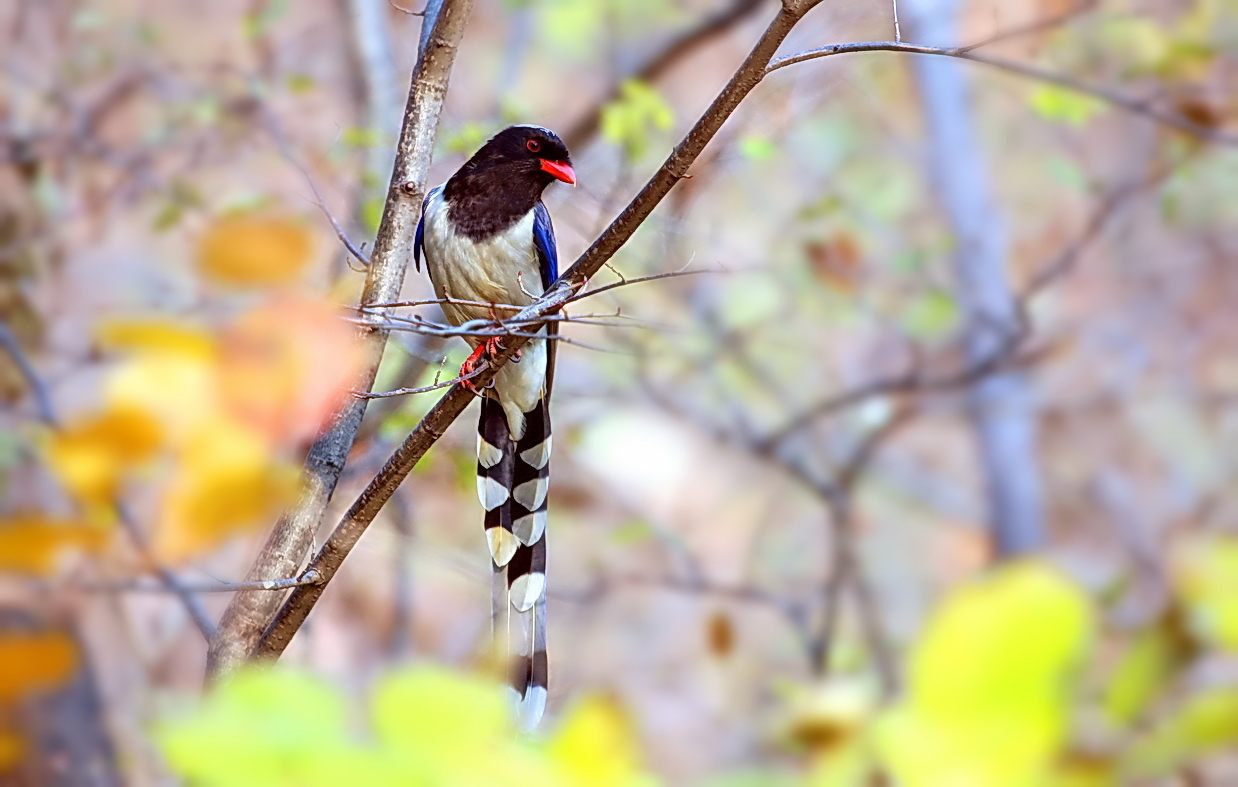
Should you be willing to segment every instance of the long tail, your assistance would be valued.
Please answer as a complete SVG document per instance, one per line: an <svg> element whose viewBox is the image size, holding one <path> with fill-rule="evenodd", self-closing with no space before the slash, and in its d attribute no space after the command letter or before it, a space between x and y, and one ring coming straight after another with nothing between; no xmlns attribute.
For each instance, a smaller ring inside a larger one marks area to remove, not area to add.
<svg viewBox="0 0 1238 787"><path fill-rule="evenodd" d="M511 684L516 697L520 726L526 730L536 726L544 711L547 697L546 616L546 548L547 496L552 439L547 401L544 395L524 417L523 433L514 441L506 415L498 401L489 397L483 399L478 431L478 491L485 510L485 531L495 569L495 584L492 594L492 618L496 643L512 655Z"/></svg>

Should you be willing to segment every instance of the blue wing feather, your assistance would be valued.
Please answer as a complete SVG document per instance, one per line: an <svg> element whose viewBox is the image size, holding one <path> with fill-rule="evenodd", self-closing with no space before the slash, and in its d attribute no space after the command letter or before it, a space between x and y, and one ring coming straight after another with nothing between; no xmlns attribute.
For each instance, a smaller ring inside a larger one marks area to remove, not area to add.
<svg viewBox="0 0 1238 787"><path fill-rule="evenodd" d="M533 239L538 255L543 288L548 288L558 277L558 264L557 249L551 217L543 203L539 201L534 208Z"/></svg>
<svg viewBox="0 0 1238 787"><path fill-rule="evenodd" d="M421 254L423 249L424 226L426 210L430 196L429 191L423 200L421 215L416 229L414 241L414 252L415 268L419 273L420 269Z"/></svg>

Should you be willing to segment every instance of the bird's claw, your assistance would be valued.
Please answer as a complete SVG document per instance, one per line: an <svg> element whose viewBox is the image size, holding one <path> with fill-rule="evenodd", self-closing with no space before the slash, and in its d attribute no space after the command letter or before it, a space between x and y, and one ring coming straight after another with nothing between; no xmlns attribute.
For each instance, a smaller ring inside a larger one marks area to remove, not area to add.
<svg viewBox="0 0 1238 787"><path fill-rule="evenodd" d="M499 337L490 337L476 347L461 366L460 371L461 382L466 388L475 393L480 393L478 387L469 379L464 379L476 372L483 362L488 362L487 359L499 352Z"/></svg>

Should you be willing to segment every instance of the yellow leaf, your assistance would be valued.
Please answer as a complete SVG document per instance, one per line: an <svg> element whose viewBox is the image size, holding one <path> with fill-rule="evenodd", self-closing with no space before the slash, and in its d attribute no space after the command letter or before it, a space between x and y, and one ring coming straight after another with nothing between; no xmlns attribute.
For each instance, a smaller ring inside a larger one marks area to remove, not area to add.
<svg viewBox="0 0 1238 787"><path fill-rule="evenodd" d="M0 571L9 571L40 575L50 574L55 568L57 560L63 552L71 548L91 550L99 549L106 542L107 532L98 528L71 521L54 519L38 514L21 514L0 520Z"/></svg>
<svg viewBox="0 0 1238 787"><path fill-rule="evenodd" d="M253 528L269 520L290 501L296 489L297 474L296 467L275 461L266 443L250 430L231 419L222 417L202 422L186 440L175 473L166 490L155 546L157 554L166 561L178 562L214 547L234 534Z"/></svg>
<svg viewBox="0 0 1238 787"><path fill-rule="evenodd" d="M101 349L112 351L164 352L179 355L209 357L213 350L213 339L206 331L169 320L152 318L148 319L106 320L95 327L95 339Z"/></svg>
<svg viewBox="0 0 1238 787"><path fill-rule="evenodd" d="M591 698L580 703L569 716L549 745L549 753L559 768L564 784L582 787L618 787L622 785L644 785L653 783L650 777L642 773L629 722L619 707L612 701L600 698Z"/></svg>
<svg viewBox="0 0 1238 787"><path fill-rule="evenodd" d="M301 224L285 218L251 214L234 214L218 219L207 231L201 240L198 261L200 271L205 278L216 283L247 287L264 287L288 283L297 277L309 262L313 246L309 232Z"/></svg>
<svg viewBox="0 0 1238 787"><path fill-rule="evenodd" d="M106 398L111 406L146 413L166 430L170 442L179 442L205 418L215 417L219 407L216 389L217 359L210 355L175 352L138 353L113 371L108 380Z"/></svg>
<svg viewBox="0 0 1238 787"><path fill-rule="evenodd" d="M908 699L884 719L879 743L899 782L908 786L965 785L1012 787L1042 784L1067 734L1069 675L1084 653L1091 625L1090 607L1080 591L1048 567L1029 563L1013 565L956 593L942 607L912 653Z"/></svg>
<svg viewBox="0 0 1238 787"><path fill-rule="evenodd" d="M51 437L48 446L49 462L68 490L79 499L88 503L105 503L113 499L124 472L151 458L161 446L163 435L159 424L139 408L121 407L76 422Z"/></svg>
<svg viewBox="0 0 1238 787"><path fill-rule="evenodd" d="M41 632L33 633L8 631L0 635L0 707L32 693L49 689L66 682L74 673L77 662L77 649L73 640L66 634L59 632Z"/></svg>

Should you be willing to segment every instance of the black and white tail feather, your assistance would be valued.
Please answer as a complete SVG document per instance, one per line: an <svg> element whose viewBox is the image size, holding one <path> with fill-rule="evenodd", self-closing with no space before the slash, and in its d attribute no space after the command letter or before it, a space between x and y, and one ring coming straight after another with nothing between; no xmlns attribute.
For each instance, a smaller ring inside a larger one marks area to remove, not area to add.
<svg viewBox="0 0 1238 787"><path fill-rule="evenodd" d="M548 683L546 635L546 534L551 432L548 403L553 381L556 324L550 323L503 368L483 395L478 428L477 487L484 514L485 533L493 563L492 614L496 644L512 656L510 677L522 729L536 726L546 707ZM576 183L566 147L554 133L536 126L513 126L494 136L445 184L428 192L413 247L418 264L424 250L429 274L448 320L456 325L495 316L496 310L510 317L510 309L480 307L475 304L528 305L558 278L557 252L551 218L540 198L545 187L555 180ZM467 339L476 348L481 339Z"/></svg>
<svg viewBox="0 0 1238 787"><path fill-rule="evenodd" d="M546 543L547 497L552 440L546 396L541 397L532 410L525 414L523 435L512 435L505 412L493 395L483 398L478 427L478 454L477 473L478 493L485 512L485 531L493 563L495 580L492 595L492 616L496 640L505 643L511 656L510 677L522 728L535 726L544 712L548 691L546 643Z"/></svg>

